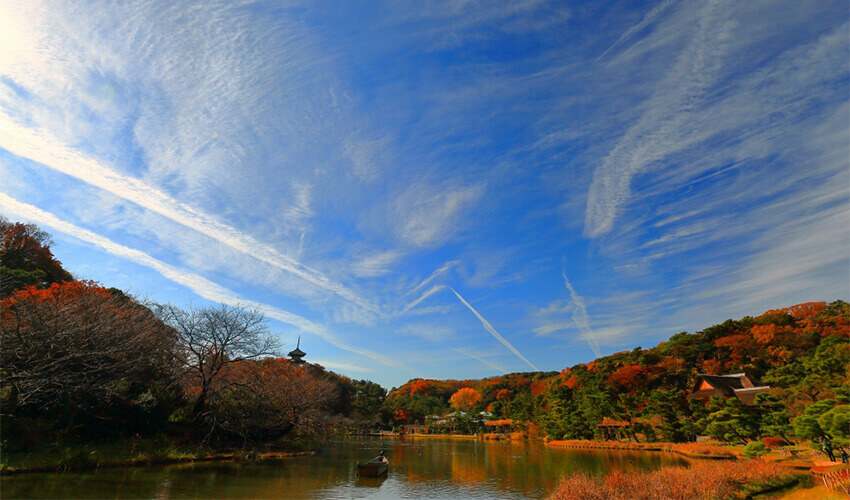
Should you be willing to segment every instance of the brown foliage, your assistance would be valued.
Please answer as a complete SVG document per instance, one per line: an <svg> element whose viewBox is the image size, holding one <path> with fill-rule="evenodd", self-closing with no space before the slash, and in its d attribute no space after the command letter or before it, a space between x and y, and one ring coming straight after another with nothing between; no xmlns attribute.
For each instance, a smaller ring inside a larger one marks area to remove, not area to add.
<svg viewBox="0 0 850 500"><path fill-rule="evenodd" d="M164 369L168 348L176 341L173 332L154 317L151 311L118 292L112 292L92 282L58 282L45 289L27 287L0 301L0 361L4 386L10 388L10 397L6 402L7 406L32 404L45 407L65 401L75 405L83 400L82 395L99 398L114 396L113 388L115 380L146 376L153 369Z"/></svg>
<svg viewBox="0 0 850 500"><path fill-rule="evenodd" d="M217 425L247 440L257 439L266 440L279 438L294 430L307 435L313 435L320 432L325 421L326 411L336 396L338 387L331 377L312 365L296 365L283 358L266 358L256 361L244 360L228 364L222 370L218 384L222 388L211 396L210 407Z"/></svg>
<svg viewBox="0 0 850 500"><path fill-rule="evenodd" d="M634 499L646 500L665 499L707 499L726 498L733 495L742 484L758 482L763 483L777 479L788 474L786 470L773 463L759 460L736 462L696 462L687 467L666 467L650 472L627 472L615 470L600 479L583 472L564 478L549 499L607 500Z"/></svg>

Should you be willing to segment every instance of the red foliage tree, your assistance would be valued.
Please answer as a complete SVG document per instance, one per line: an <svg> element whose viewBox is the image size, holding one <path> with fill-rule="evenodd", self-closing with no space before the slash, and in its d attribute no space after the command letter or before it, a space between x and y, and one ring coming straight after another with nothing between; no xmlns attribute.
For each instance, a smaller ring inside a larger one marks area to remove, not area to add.
<svg viewBox="0 0 850 500"><path fill-rule="evenodd" d="M530 391L533 396L537 396L544 393L548 387L548 382L545 378L534 382L529 387Z"/></svg>
<svg viewBox="0 0 850 500"><path fill-rule="evenodd" d="M611 374L608 379L608 384L614 386L618 385L631 390L635 388L640 384L644 382L646 374L646 370L640 366L634 365L627 365L618 369Z"/></svg>
<svg viewBox="0 0 850 500"><path fill-rule="evenodd" d="M16 289L29 285L46 286L50 284L65 281L72 281L73 277L64 269L59 261L55 259L50 249L50 235L33 224L11 223L4 218L0 217L0 297L8 296Z"/></svg>
<svg viewBox="0 0 850 500"><path fill-rule="evenodd" d="M575 376L571 376L565 380L562 384L563 386L568 388L571 389L575 389L578 385L578 378Z"/></svg>
<svg viewBox="0 0 850 500"><path fill-rule="evenodd" d="M393 412L392 417L394 421L398 424L405 424L412 420L413 415L410 410L402 409L398 409Z"/></svg>
<svg viewBox="0 0 850 500"><path fill-rule="evenodd" d="M513 395L512 391L508 389L498 389L494 394L495 399L499 401L507 401L511 399Z"/></svg>
<svg viewBox="0 0 850 500"><path fill-rule="evenodd" d="M422 379L418 379L413 381L409 383L409 393L411 397L417 394L426 395L430 395L434 389L434 385L432 381Z"/></svg>

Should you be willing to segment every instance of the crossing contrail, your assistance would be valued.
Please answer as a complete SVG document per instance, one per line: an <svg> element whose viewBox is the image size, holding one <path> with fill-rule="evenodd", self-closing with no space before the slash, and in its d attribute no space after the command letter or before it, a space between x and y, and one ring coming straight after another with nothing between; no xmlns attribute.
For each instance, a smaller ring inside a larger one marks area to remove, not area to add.
<svg viewBox="0 0 850 500"><path fill-rule="evenodd" d="M498 340L512 352L536 371L540 371L537 367L525 358L518 350L496 331L494 327L482 316L456 291L450 287L451 290L466 307L470 309L479 320L487 331Z"/></svg>

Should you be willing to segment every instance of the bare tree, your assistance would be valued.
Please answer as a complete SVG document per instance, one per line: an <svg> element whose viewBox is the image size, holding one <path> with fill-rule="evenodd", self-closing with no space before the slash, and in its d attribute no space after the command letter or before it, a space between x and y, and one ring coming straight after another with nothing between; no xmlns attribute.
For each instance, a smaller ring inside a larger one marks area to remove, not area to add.
<svg viewBox="0 0 850 500"><path fill-rule="evenodd" d="M241 306L226 306L196 307L191 305L185 309L170 304L154 306L154 310L159 318L177 332L177 340L174 345L173 359L185 372L184 382L198 392L192 410L193 420L204 413L209 398L225 384L220 375L225 367L236 362L257 359L275 354L279 347L279 340L270 334L265 317L258 309Z"/></svg>

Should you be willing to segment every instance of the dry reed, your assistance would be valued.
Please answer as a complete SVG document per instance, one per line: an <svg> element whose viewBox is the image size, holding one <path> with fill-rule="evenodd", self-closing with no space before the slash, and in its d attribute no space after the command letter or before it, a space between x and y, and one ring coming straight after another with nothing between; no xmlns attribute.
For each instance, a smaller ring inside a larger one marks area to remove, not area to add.
<svg viewBox="0 0 850 500"><path fill-rule="evenodd" d="M789 476L788 471L773 463L759 460L749 460L736 462L697 462L688 467L665 467L651 472L636 472L613 471L602 478L596 478L584 472L563 478L549 500L564 500L568 499L585 500L624 500L628 499L649 500L663 500L720 499L734 497L743 486L749 484L769 484L781 478Z"/></svg>

